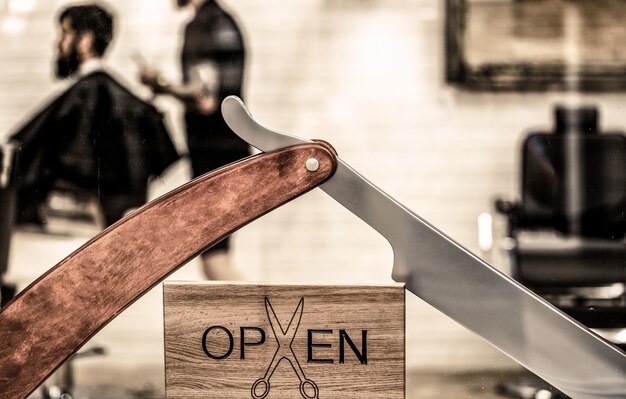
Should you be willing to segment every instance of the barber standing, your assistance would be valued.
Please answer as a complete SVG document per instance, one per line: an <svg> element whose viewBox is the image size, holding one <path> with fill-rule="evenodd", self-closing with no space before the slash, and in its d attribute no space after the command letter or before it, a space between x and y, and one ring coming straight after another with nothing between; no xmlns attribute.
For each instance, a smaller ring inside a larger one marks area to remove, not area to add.
<svg viewBox="0 0 626 399"><path fill-rule="evenodd" d="M242 96L242 89L244 74L245 50L242 34L233 17L214 0L177 0L178 8L193 7L196 15L185 28L181 59L183 84L173 84L157 70L150 68L143 68L140 75L142 83L150 87L155 94L169 95L176 98L184 104L187 135L187 144L194 178L207 172L250 155L248 144L231 131L222 117L220 106L223 99L230 95ZM231 267L228 255L229 239L227 238L201 255L204 272L207 278L221 280L235 280L239 278Z"/></svg>

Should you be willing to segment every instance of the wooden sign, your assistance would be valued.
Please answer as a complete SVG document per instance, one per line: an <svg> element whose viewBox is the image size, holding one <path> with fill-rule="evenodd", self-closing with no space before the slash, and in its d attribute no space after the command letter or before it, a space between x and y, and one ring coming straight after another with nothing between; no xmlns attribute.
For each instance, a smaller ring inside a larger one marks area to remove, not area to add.
<svg viewBox="0 0 626 399"><path fill-rule="evenodd" d="M168 281L164 285L164 303L166 398L235 398L239 399L306 398L383 398L405 398L405 297L403 284L365 286L321 285L266 285L211 282L177 283Z"/></svg>

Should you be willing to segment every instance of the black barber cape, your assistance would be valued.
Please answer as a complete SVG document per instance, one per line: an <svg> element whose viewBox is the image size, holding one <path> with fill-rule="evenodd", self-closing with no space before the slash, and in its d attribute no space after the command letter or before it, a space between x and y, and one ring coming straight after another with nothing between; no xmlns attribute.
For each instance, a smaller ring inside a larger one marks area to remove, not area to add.
<svg viewBox="0 0 626 399"><path fill-rule="evenodd" d="M42 223L36 210L55 186L62 182L97 196L108 225L122 217L125 210L142 205L146 200L148 179L160 174L179 157L164 125L162 116L153 106L138 98L104 71L98 71L83 77L48 105L9 139L18 143L19 149L18 184L18 203L17 222L27 222Z"/></svg>

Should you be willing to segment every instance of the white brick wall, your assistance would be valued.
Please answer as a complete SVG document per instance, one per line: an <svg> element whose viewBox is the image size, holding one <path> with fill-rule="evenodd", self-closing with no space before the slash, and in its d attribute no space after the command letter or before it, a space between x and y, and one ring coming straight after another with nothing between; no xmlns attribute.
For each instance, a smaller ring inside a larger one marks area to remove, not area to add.
<svg viewBox="0 0 626 399"><path fill-rule="evenodd" d="M246 92L247 103L254 116L266 125L301 136L325 139L334 144L341 157L378 185L465 246L477 252L476 215L488 208L495 194L515 195L517 184L517 147L528 127L550 126L551 106L564 98L556 94L481 94L460 92L443 84L443 5L436 0L225 0L245 28L249 51ZM392 252L382 238L318 190L258 220L236 234L233 256L237 265L251 280L345 282L389 282ZM49 75L56 35L53 17L64 1L29 0L36 7L30 12L0 14L0 138L6 135L56 88ZM94 339L109 346L111 354L106 360L86 360L78 379L95 381L111 379L110 375L85 371L110 367L115 380L138 386L149 383L162 384L162 327L160 290L153 291L105 329ZM136 67L130 58L138 49L147 60L178 77L179 28L189 14L174 12L171 0L109 0L121 20L109 60L129 84L146 94L135 82ZM419 300L410 297L407 310L407 361L409 367L454 370L514 367L511 361ZM30 280L80 244L80 240L35 237L20 233L15 239L10 272L21 283ZM591 99L601 105L603 125L615 127L626 123L621 96L605 95ZM157 104L167 112L177 143L184 145L180 124L180 108L170 101L158 100ZM187 168L183 164L155 185L155 195L172 188L186 180ZM191 264L172 278L198 279L197 265ZM139 369L157 371L156 375L136 378ZM33 252L48 254L33 258Z"/></svg>

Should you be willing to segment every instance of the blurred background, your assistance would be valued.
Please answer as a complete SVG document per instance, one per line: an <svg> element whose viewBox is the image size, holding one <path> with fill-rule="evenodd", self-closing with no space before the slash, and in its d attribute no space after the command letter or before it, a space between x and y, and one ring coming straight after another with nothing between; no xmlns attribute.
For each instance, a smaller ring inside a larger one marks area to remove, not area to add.
<svg viewBox="0 0 626 399"><path fill-rule="evenodd" d="M626 89L625 6L623 1L475 0L219 0L234 15L243 30L247 52L244 97L252 116L267 126L300 136L328 140L351 166L449 236L507 273L511 266L501 249L507 249L506 224L493 208L497 198L513 202L520 198L522 145L529 132L554 132L556 106L579 107L586 104L596 109L599 129L621 132L626 125ZM365 283L391 282L392 250L383 238L317 189L252 223L233 236L232 261L247 281ZM409 397L475 397L493 385L485 375L522 372L519 365L411 294L407 298L406 360ZM57 0L0 0L0 139L5 138L64 86L52 77L52 63L59 34L56 21L58 9L71 2ZM176 101L152 96L138 81L137 56L176 79L180 77L179 57L182 27L192 16L190 12L176 10L171 0L107 0L117 17L117 32L106 60L122 81L164 113L173 140L181 153L186 152L181 106ZM158 286L92 338L91 344L105 346L107 354L75 361L75 383L84 386L113 386L162 393L164 383L162 297ZM5 280L22 288L89 239L92 231L47 233L17 230L12 235ZM149 185L151 199L189 180L189 163L184 157ZM420 379L411 375L426 375L434 382L466 375L477 377L450 396L420 388ZM195 260L169 278L176 280L194 280L202 278ZM617 180L623 193L624 179ZM484 224L479 235L478 219Z"/></svg>

